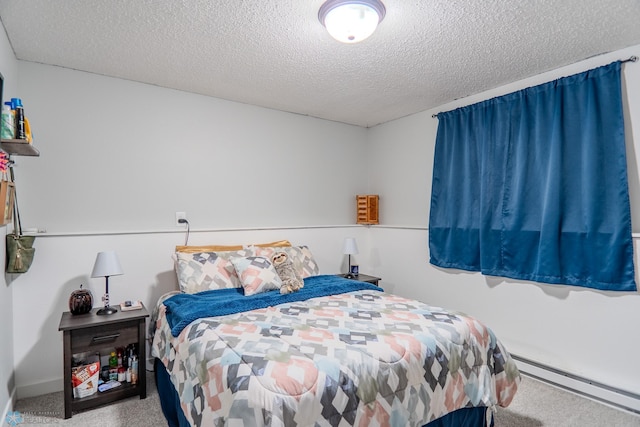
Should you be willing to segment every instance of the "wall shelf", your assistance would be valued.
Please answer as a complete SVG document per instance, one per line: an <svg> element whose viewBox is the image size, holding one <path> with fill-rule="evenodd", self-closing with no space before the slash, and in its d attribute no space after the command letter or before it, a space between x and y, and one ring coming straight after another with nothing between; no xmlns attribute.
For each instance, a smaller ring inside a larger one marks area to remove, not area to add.
<svg viewBox="0 0 640 427"><path fill-rule="evenodd" d="M23 156L31 156L38 157L40 153L33 145L21 139L0 139L0 149L11 155L13 154Z"/></svg>

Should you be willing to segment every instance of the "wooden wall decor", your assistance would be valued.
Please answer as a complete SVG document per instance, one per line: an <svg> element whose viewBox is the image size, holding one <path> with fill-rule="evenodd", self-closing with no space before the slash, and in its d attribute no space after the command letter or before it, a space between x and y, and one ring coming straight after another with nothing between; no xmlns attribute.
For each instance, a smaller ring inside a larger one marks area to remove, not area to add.
<svg viewBox="0 0 640 427"><path fill-rule="evenodd" d="M13 217L13 210L15 195L15 188L14 183L10 181L2 180L0 183L0 225L5 225L12 221Z"/></svg>
<svg viewBox="0 0 640 427"><path fill-rule="evenodd" d="M374 224L379 224L379 195L356 195L357 207L357 224L365 224L369 225Z"/></svg>

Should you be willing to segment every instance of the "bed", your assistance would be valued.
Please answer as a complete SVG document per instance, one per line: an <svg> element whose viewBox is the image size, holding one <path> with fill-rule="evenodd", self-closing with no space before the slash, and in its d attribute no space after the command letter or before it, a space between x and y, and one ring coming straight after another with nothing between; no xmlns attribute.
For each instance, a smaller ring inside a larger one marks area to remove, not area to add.
<svg viewBox="0 0 640 427"><path fill-rule="evenodd" d="M332 275L317 275L317 267L303 271L304 288L283 296L277 288L248 295L240 274L224 286L213 286L188 293L188 280L178 272L182 291L169 293L161 298L153 314L151 354L155 357L156 379L164 413L170 426L404 426L455 427L492 425L495 406L508 406L516 392L520 374L509 354L490 329L472 317L387 293L377 286ZM212 272L233 275L229 266L218 265L206 274L197 271L197 282L205 276L214 283ZM261 250L227 256L217 252L214 263L222 257L227 264L235 257L252 258L266 252ZM194 255L190 260L199 269L203 261Z"/></svg>

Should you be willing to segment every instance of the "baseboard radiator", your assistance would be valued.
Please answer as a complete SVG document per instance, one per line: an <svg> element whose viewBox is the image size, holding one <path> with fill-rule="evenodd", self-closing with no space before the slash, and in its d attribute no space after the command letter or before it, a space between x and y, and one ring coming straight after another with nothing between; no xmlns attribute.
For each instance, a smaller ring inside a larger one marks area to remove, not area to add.
<svg viewBox="0 0 640 427"><path fill-rule="evenodd" d="M583 396L633 413L640 414L640 395L579 376L512 354L511 356L515 360L519 370L524 374L528 376Z"/></svg>

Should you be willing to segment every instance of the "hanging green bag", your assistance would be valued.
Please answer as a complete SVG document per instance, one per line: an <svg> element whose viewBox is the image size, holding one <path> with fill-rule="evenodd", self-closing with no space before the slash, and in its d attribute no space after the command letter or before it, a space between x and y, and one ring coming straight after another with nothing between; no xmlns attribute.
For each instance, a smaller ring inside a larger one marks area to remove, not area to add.
<svg viewBox="0 0 640 427"><path fill-rule="evenodd" d="M33 262L35 251L33 247L35 236L17 235L13 233L6 235L7 261L6 273L23 273L27 272Z"/></svg>
<svg viewBox="0 0 640 427"><path fill-rule="evenodd" d="M6 270L7 273L24 273L28 271L34 259L35 249L33 246L35 240L35 236L22 235L22 231L20 217L16 195L14 190L13 207L13 221L14 229L12 233L6 235L6 257L7 261ZM13 170L10 166L10 172L11 180L13 183Z"/></svg>

